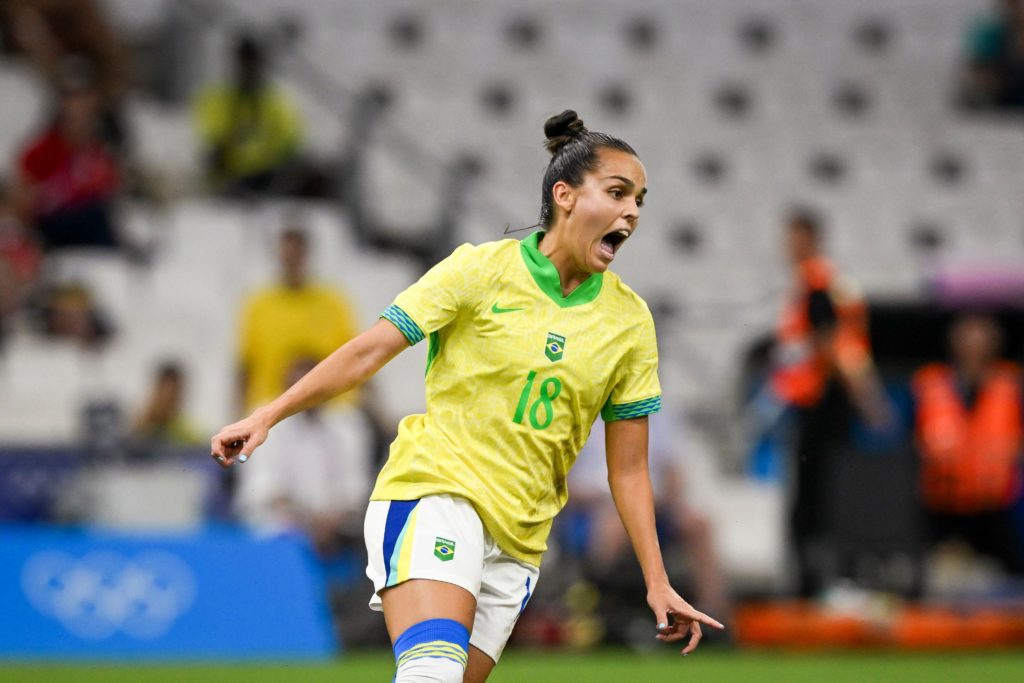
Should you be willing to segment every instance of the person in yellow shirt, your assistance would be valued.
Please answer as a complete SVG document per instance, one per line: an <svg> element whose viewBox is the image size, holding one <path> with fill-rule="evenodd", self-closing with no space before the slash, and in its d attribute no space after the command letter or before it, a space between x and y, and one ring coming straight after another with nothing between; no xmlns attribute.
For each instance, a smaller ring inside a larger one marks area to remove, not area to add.
<svg viewBox="0 0 1024 683"><path fill-rule="evenodd" d="M362 384L402 350L428 338L426 384L427 412L404 419L373 491L364 527L374 592L370 606L383 610L396 657L396 682L433 681L476 683L487 679L534 588L552 519L567 501L566 476L599 414L606 424L606 451L611 491L642 568L659 639L674 642L690 636L684 654L691 652L701 639L701 623L720 629L723 625L689 605L669 585L655 531L653 494L647 466L647 416L661 409L654 324L646 304L608 268L622 244L635 233L647 188L645 170L632 147L611 135L588 131L574 111L568 110L548 120L544 128L551 157L543 182L540 230L521 242L510 239L475 246L463 245L396 298L373 327L336 351L277 399L212 437L211 454L225 467L248 460L276 422Z"/></svg>
<svg viewBox="0 0 1024 683"><path fill-rule="evenodd" d="M285 93L268 81L265 49L253 36L240 35L234 47L233 60L234 73L232 83L206 86L199 94L194 105L195 124L203 147L203 160L211 189L217 193L231 195L252 191L287 194L301 184L298 153L302 135L302 123L299 111Z"/></svg>
<svg viewBox="0 0 1024 683"><path fill-rule="evenodd" d="M186 392L186 377L184 369L176 360L166 360L156 368L155 381L145 408L136 418L130 434L130 440L135 450L142 452L155 447L193 447L204 442L203 434L184 413L182 409Z"/></svg>
<svg viewBox="0 0 1024 683"><path fill-rule="evenodd" d="M286 380L290 369L297 360L308 358L323 360L336 349L356 336L359 331L354 308L342 292L336 288L311 282L308 273L309 238L300 227L287 227L281 234L278 254L281 274L279 283L251 294L244 303L239 323L238 342L240 403L246 412L272 400L287 388ZM338 399L340 405L354 405L358 403L358 392L351 392Z"/></svg>

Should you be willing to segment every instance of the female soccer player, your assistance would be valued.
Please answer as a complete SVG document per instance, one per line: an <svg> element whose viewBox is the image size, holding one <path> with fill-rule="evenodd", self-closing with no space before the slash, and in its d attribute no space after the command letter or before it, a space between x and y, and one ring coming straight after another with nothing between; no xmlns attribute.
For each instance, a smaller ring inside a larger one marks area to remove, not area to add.
<svg viewBox="0 0 1024 683"><path fill-rule="evenodd" d="M645 169L629 144L604 133L589 132L572 110L546 121L547 148L553 154L543 178L540 230L521 242L509 239L475 246L464 244L396 298L374 326L333 353L277 399L212 437L212 454L224 467L247 460L278 421L362 384L404 348L429 337L426 381L427 413L404 418L372 495L365 521L370 576L375 588L370 607L382 609L395 652L398 682L485 682L535 586L552 519L567 500L566 475L599 413L606 423L606 452L611 492L642 568L659 640L676 641L691 636L682 654L692 652L701 638L701 624L723 629L717 621L691 607L669 586L656 535L652 491L647 465L647 416L661 409L654 325L646 304L607 269L622 244L635 233L646 189Z"/></svg>

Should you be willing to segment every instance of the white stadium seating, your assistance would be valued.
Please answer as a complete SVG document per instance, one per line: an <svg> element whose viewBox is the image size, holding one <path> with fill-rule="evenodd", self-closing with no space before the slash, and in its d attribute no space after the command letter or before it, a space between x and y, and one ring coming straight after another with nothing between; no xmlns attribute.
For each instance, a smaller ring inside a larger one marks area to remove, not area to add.
<svg viewBox="0 0 1024 683"><path fill-rule="evenodd" d="M205 79L219 78L226 71L222 53L237 28L247 24L270 31L291 16L303 27L296 50L278 63L278 81L300 98L314 154L328 158L341 147L350 100L332 105L302 79L300 61L314 63L351 94L373 81L391 87L395 101L370 144L364 187L383 224L398 230L420 230L438 214L444 166L428 174L411 167L387 132L398 129L440 165L467 151L484 160L484 174L472 188L459 239L480 242L535 221L541 173L546 161L540 128L543 118L569 105L578 109L592 128L614 131L636 146L648 169L651 191L639 237L621 254L617 267L644 296L673 298L697 326L723 297L734 305L727 317L742 337L764 329L764 307L785 285L778 221L794 201L818 206L830 220L830 249L874 298L919 295L931 259L1020 258L1024 247L1019 180L1024 170L1024 139L1012 122L965 120L949 106L966 25L989 5L985 0L765 0L643 0L626 6L607 0L508 3L447 0L426 4L393 0L364 2L247 0L227 2L223 21L199 36ZM50 266L55 274L87 280L122 332L149 350L125 352L146 357L175 352L195 355L220 378L211 387L229 383L234 315L245 290L272 277L272 236L291 207L282 203L235 206L197 200L180 202L164 213L129 206L128 225L159 244L152 271L98 256L75 257ZM323 205L306 210L317 233L317 270L350 288L368 321L414 273L407 265L360 251L337 211ZM188 111L135 98L128 108L143 165L169 178L193 178L199 166ZM4 106L0 150L10 159L39 120L44 101L25 67L9 63L0 70ZM117 1L107 7L127 30L140 31L159 18L158 4ZM230 413L226 389L210 389L194 399L211 426ZM946 238L938 256L916 254L910 233L920 223L932 225ZM745 115L724 115L715 98L732 85L750 100ZM842 115L835 106L835 94L848 84L865 99L861 116ZM947 156L964 169L959 182L943 183L931 170L936 160ZM810 173L818 157L839 164L839 182L824 182ZM628 98L623 112L606 108L603 96L616 87ZM698 241L692 250L680 249L679 228L687 225ZM197 345L167 342L181 328L204 340ZM507 111L492 108L495 89L510 95ZM645 32L654 37L647 47L628 40ZM509 39L512 34L537 39L531 46ZM404 47L396 37L403 33L419 39Z"/></svg>
<svg viewBox="0 0 1024 683"><path fill-rule="evenodd" d="M342 148L351 98L335 104L301 78L302 60L316 65L350 94L373 82L391 87L395 99L371 141L363 186L382 223L400 230L427 226L439 211L443 165L426 174L411 167L387 132L395 128L441 163L468 151L484 161L484 174L473 186L457 241L497 239L506 223L520 228L535 222L544 164L542 121L565 107L576 108L591 128L617 133L635 145L647 167L651 191L639 234L620 255L615 267L645 298L669 302L681 315L665 324L665 393L690 409L723 411L732 405L737 356L752 339L770 329L776 303L786 283L780 219L794 202L819 208L827 218L830 250L873 299L919 297L934 262L1024 259L1024 140L1018 125L994 118L966 119L951 106L966 26L991 4L985 0L562 0L336 1L231 0L227 24L212 26L200 37L206 79L224 74L223 48L242 24L271 30L287 15L303 26L297 54L280 61L277 77L303 106L312 154L328 159ZM128 223L159 244L150 270L87 254L53 263L54 273L88 282L119 328L119 338L85 372L80 353L16 337L0 359L0 442L73 439L82 392L95 385L121 399L132 413L146 394L153 364L162 357L179 357L187 367L190 385L188 411L210 430L231 417L235 318L245 292L273 278L273 237L292 211L315 233L315 273L349 291L367 325L417 273L409 262L359 248L344 217L335 207L274 201L240 205L193 198L175 202L164 212L128 206ZM199 167L188 110L137 100L129 106L143 166L173 178L193 177ZM0 66L0 153L11 159L38 117L43 101L23 67ZM422 353L406 354L379 378L384 402L396 417L422 406ZM920 254L911 235L923 223L946 237L936 253ZM108 5L130 27L147 20L134 4L121 0ZM831 183L811 173L815 158L836 165L838 180ZM845 114L836 107L837 94L864 105L860 114ZM938 159L963 171L948 181L933 171ZM752 510L774 511L779 501L750 497ZM627 37L653 34L651 45L632 45ZM625 96L622 112L607 104L618 91ZM509 40L510 31L524 39L532 48ZM740 102L739 114L721 106Z"/></svg>

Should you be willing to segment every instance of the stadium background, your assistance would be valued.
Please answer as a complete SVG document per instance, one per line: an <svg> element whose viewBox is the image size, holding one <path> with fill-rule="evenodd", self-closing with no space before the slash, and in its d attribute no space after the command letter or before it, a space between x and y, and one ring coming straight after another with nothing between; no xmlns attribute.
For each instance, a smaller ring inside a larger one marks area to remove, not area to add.
<svg viewBox="0 0 1024 683"><path fill-rule="evenodd" d="M28 679L57 671L106 679L181 675L182 669L99 668L96 663L56 670L13 664L22 660L323 658L335 652L318 575L300 540L254 538L234 522L223 479L202 451L165 452L141 464L120 460L119 430L146 400L156 365L177 358L189 378L184 410L206 433L235 418L236 319L246 293L276 277L275 242L283 224L300 219L312 236L312 272L347 291L366 327L404 286L461 241L482 242L535 222L542 169L541 122L567 106L578 110L591 129L611 132L634 144L647 168L651 191L638 236L616 260L615 270L650 303L658 318L665 405L686 429L679 447L692 478L687 494L707 515L738 614L745 605L794 605L785 530L786 478L756 469L744 426L744 399L789 280L781 241L784 213L796 203L815 206L826 220L828 252L863 288L872 307L880 362L895 383L915 364L942 354L942 323L980 277L1000 305L1011 357L1021 357L1024 256L1024 143L1019 112L966 110L956 105L969 28L995 5L983 0L744 0L335 2L108 0L99 4L134 68L123 108L137 182L116 198L120 224L143 254L73 249L45 255L39 282L82 282L115 330L101 347L88 349L40 334L25 309L5 317L0 364L0 497L6 589L25 604L0 616L0 673ZM564 648L599 648L586 593L552 554L536 632L554 628L561 636L524 641L493 680L542 679L544 669L627 678L656 674L838 679L863 666L863 679L954 680L955 675L1017 678L1024 669L1019 611L1015 637L978 637L991 622L951 621L928 600L906 607L884 570L864 572L864 583L844 584L811 613L786 613L767 623L780 637L749 630L704 646L705 669L680 667L623 628L611 654L553 659ZM282 197L272 191L220 197L206 185L192 103L198 89L229 74L231 45L243 28L267 44L271 74L302 114L302 159L321 179L313 197ZM51 565L76 561L102 574L110 563L149 567L152 584L144 620L73 619L51 597L34 598L21 566L41 554ZM45 120L51 99L45 82L22 55L0 60L0 154L11 176L20 151ZM882 492L851 513L850 534L871 551L911 481L885 455L853 464L846 478ZM383 370L376 387L387 424L422 408L422 353L414 349ZM995 581L984 565L963 567L956 608L979 619L1021 603L1020 585ZM346 651L332 665L293 665L306 674L374 681L388 675L388 655ZM843 631L842 620L869 614L875 634L917 609L903 640ZM853 655L748 654L746 646L782 648L856 646ZM354 597L336 619L365 619L359 572L345 579ZM259 666L185 670L212 680L259 676ZM892 647L990 649L994 642L1000 654L893 654ZM270 614L282 621L253 634L255 645L244 646L251 623L266 623ZM818 627L839 629L834 639L807 636ZM612 619L650 621L633 611ZM855 486L842 500L864 498ZM255 607L239 616L237 600Z"/></svg>

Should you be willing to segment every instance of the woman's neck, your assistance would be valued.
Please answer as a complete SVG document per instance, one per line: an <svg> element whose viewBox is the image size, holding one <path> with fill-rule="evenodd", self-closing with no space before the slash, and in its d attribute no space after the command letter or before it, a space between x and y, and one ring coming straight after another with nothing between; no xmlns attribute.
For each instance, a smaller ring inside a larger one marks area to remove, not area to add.
<svg viewBox="0 0 1024 683"><path fill-rule="evenodd" d="M574 261L569 244L559 238L565 231L557 232L553 230L545 233L538 246L540 253L549 259L555 267L559 275L560 283L563 296L567 296L591 275L578 267Z"/></svg>

